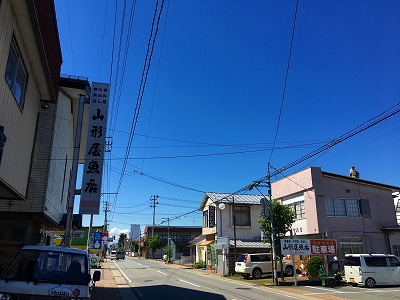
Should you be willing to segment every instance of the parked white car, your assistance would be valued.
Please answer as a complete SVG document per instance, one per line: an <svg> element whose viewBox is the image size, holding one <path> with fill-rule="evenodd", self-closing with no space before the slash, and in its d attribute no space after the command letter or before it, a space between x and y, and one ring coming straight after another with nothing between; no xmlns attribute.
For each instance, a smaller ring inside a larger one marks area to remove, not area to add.
<svg viewBox="0 0 400 300"><path fill-rule="evenodd" d="M400 285L400 261L396 256L388 254L346 254L344 260L345 281L353 285L364 285L367 287L371 288L377 285Z"/></svg>
<svg viewBox="0 0 400 300"><path fill-rule="evenodd" d="M235 272L241 275L246 278L248 278L251 276L255 279L261 278L262 274L273 273L272 261L272 257L271 253L247 253L245 254L241 254L239 255L235 264ZM294 268L291 262L286 260L282 260L283 268L285 276L294 276ZM281 269L280 261L277 261L277 269L280 273Z"/></svg>

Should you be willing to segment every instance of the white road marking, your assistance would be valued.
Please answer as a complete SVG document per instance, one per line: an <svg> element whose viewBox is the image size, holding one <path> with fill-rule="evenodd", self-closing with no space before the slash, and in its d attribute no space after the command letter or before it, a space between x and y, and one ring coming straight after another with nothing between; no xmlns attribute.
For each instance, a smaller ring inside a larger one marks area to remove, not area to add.
<svg viewBox="0 0 400 300"><path fill-rule="evenodd" d="M200 287L200 286L190 282L180 279L177 279L180 281L188 284L196 287Z"/></svg>
<svg viewBox="0 0 400 300"><path fill-rule="evenodd" d="M158 272L166 276L167 276L167 274L160 271L156 271Z"/></svg>
<svg viewBox="0 0 400 300"><path fill-rule="evenodd" d="M127 276L116 263L114 260L113 262L118 269L127 281L130 283L132 282Z"/></svg>

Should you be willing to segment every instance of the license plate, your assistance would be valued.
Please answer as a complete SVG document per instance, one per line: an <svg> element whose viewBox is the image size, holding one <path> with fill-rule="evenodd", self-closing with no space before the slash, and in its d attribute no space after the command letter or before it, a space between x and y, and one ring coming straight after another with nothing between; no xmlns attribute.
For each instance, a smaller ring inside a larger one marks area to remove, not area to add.
<svg viewBox="0 0 400 300"><path fill-rule="evenodd" d="M241 263L237 263L238 266L241 266Z"/></svg>
<svg viewBox="0 0 400 300"><path fill-rule="evenodd" d="M349 281L354 283L355 282L354 278L350 278Z"/></svg>

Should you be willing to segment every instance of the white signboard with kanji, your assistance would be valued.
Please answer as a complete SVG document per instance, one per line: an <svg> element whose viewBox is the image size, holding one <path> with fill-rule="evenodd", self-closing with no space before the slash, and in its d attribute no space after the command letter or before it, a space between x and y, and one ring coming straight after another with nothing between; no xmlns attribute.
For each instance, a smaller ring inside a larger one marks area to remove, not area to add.
<svg viewBox="0 0 400 300"><path fill-rule="evenodd" d="M82 187L79 211L80 214L94 214L98 215L100 210L100 203L103 169L105 145L107 118L109 102L109 84L93 82L90 99L90 106L88 131L85 160L82 179Z"/></svg>
<svg viewBox="0 0 400 300"><path fill-rule="evenodd" d="M310 255L311 253L310 240L300 239L281 239L281 253L284 255Z"/></svg>
<svg viewBox="0 0 400 300"><path fill-rule="evenodd" d="M307 240L305 239L281 239L281 251L283 255L332 255L337 254L337 244L336 240L320 239Z"/></svg>

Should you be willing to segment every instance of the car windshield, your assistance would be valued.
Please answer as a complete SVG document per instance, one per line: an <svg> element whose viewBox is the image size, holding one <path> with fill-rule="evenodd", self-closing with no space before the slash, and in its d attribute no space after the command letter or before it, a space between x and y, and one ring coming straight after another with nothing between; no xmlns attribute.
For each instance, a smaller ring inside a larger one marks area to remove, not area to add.
<svg viewBox="0 0 400 300"><path fill-rule="evenodd" d="M237 262L243 262L245 258L245 255L241 254L240 254L237 259Z"/></svg>
<svg viewBox="0 0 400 300"><path fill-rule="evenodd" d="M73 284L86 285L88 282L88 270L86 270L87 262L87 256L82 254L59 252L32 250L22 250L2 275L2 279L9 281L22 281L38 283L44 282Z"/></svg>

